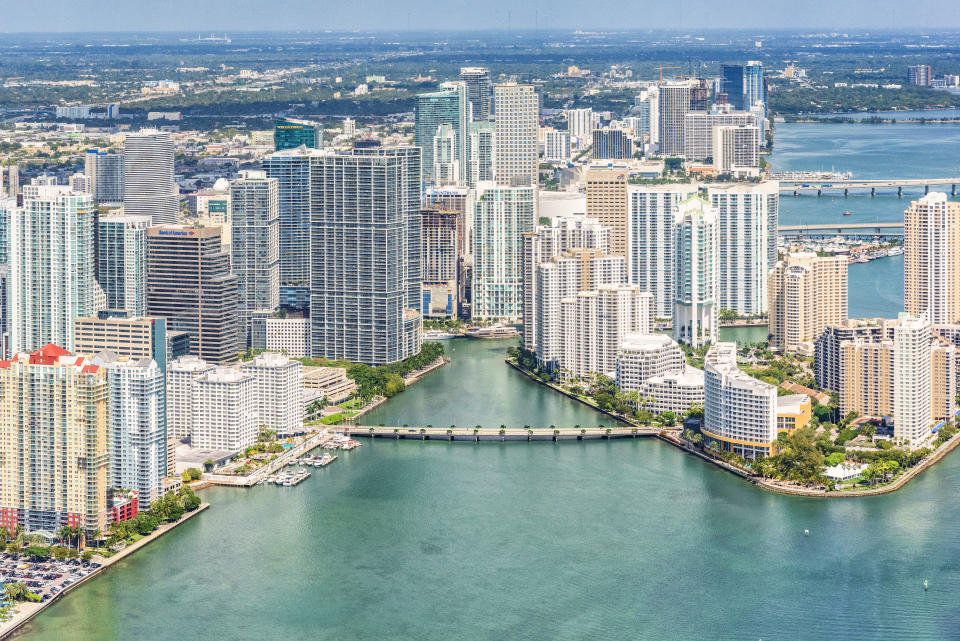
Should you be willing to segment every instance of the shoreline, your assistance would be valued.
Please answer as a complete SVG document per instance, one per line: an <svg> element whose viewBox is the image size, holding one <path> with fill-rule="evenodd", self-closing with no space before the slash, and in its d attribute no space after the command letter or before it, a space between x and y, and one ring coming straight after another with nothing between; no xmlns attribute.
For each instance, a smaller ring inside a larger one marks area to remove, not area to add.
<svg viewBox="0 0 960 641"><path fill-rule="evenodd" d="M23 627L44 611L48 607L76 588L93 578L99 576L118 562L149 544L209 508L210 503L201 503L195 510L186 513L176 521L162 524L154 531L107 558L95 554L94 559L101 563L101 567L63 589L47 601L40 603L32 603L22 602L17 605L17 613L7 622L0 625L0 641L10 638L16 633L21 632Z"/></svg>
<svg viewBox="0 0 960 641"><path fill-rule="evenodd" d="M923 471L939 462L960 444L960 432L935 450L926 458L916 465L907 470L891 482L885 485L862 490L842 491L829 491L802 487L751 475L747 472L721 459L716 458L704 451L690 446L680 439L672 436L668 428L662 428L657 437L684 452L711 463L723 470L735 475L762 490L781 494L814 498L852 498L876 496L891 493L903 488ZM504 359L507 364L536 382L581 402L599 412L606 414L630 425L639 426L635 422L597 407L562 389L539 379L509 359ZM673 431L681 431L675 427Z"/></svg>

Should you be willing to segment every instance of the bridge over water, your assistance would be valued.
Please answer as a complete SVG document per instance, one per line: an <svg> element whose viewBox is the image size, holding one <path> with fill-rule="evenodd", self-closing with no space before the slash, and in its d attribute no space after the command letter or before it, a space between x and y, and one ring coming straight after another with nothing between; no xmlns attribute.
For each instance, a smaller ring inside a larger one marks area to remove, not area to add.
<svg viewBox="0 0 960 641"><path fill-rule="evenodd" d="M960 182L960 177L955 178L899 179L798 180L794 181L788 180L780 181L780 191L791 193L796 196L803 192L811 192L816 191L817 196L821 196L825 191L843 191L844 196L848 196L851 190L869 190L872 197L876 196L879 190L896 189L897 196L902 197L904 188L923 187L925 194L929 192L931 187L940 186L950 186L951 195L956 196L957 186Z"/></svg>
<svg viewBox="0 0 960 641"><path fill-rule="evenodd" d="M520 440L535 441L583 440L647 437L653 437L669 432L660 427L636 427L628 426L588 427L584 426L536 428L528 427L471 427L387 426L337 425L331 426L331 430L341 432L354 438L361 437L419 440L474 441L515 441Z"/></svg>
<svg viewBox="0 0 960 641"><path fill-rule="evenodd" d="M831 223L779 226L778 231L781 236L790 237L813 237L852 236L856 237L865 236L902 237L904 233L904 222L889 222L861 223Z"/></svg>

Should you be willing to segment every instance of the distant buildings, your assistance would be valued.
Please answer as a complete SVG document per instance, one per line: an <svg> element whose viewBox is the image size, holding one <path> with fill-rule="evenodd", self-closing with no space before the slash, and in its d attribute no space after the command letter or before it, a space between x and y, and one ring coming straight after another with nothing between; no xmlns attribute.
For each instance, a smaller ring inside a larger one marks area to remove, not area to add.
<svg viewBox="0 0 960 641"><path fill-rule="evenodd" d="M933 78L932 68L928 65L913 65L908 66L907 75L907 80L908 84L919 86L929 86Z"/></svg>
<svg viewBox="0 0 960 641"><path fill-rule="evenodd" d="M571 159L571 140L569 132L565 131L547 131L544 138L545 142L544 151L544 160L548 162L552 162L560 164L568 163Z"/></svg>
<svg viewBox="0 0 960 641"><path fill-rule="evenodd" d="M661 84L658 91L659 154L669 157L681 157L684 153L684 127L686 114L690 111L690 96L691 88L688 82L670 81Z"/></svg>
<svg viewBox="0 0 960 641"><path fill-rule="evenodd" d="M9 295L11 351L29 353L50 342L73 348L73 319L94 314L97 296L103 296L96 282L94 231L95 208L90 194L74 192L67 186L30 186L21 206L9 212L9 247L10 273Z"/></svg>
<svg viewBox="0 0 960 641"><path fill-rule="evenodd" d="M748 111L757 101L766 103L766 89L763 77L763 70L762 63L758 61L750 61L745 64L722 64L723 91L727 97L727 101L735 110Z"/></svg>
<svg viewBox="0 0 960 641"><path fill-rule="evenodd" d="M567 123L568 131L571 138L572 142L576 144L578 149L582 149L592 143L592 134L594 127L594 117L593 110L589 108L581 108L577 109L568 109L564 111Z"/></svg>
<svg viewBox="0 0 960 641"><path fill-rule="evenodd" d="M719 342L711 346L705 360L704 415L703 434L705 439L717 441L718 447L749 459L772 454L777 435L777 387L752 377L738 368L736 359L737 351L736 342Z"/></svg>
<svg viewBox="0 0 960 641"><path fill-rule="evenodd" d="M53 534L62 526L78 527L88 533L107 531L107 510L110 446L108 442L109 393L106 370L53 344L48 344L31 353L20 352L13 361L0 361L0 431L7 436L0 440L0 526L14 532L18 526L29 532L40 530Z"/></svg>
<svg viewBox="0 0 960 641"><path fill-rule="evenodd" d="M230 257L222 248L219 228L213 227L195 227L183 225L149 227L147 234L147 311L149 315L167 318L167 331L187 331L191 337L191 347L194 354L215 363L227 363L236 360L240 348L238 314L238 278L230 272Z"/></svg>
<svg viewBox="0 0 960 641"><path fill-rule="evenodd" d="M126 215L137 215L150 216L153 225L178 223L179 210L179 192L174 179L174 143L170 134L147 130L136 133L130 133L125 136L124 153L124 206Z"/></svg>
<svg viewBox="0 0 960 641"><path fill-rule="evenodd" d="M945 324L960 322L960 203L948 201L945 193L933 192L910 204L904 215L904 309L914 316L924 315L932 324Z"/></svg>
<svg viewBox="0 0 960 641"><path fill-rule="evenodd" d="M496 155L496 125L491 122L474 122L469 125L469 166L468 184L473 188L480 182L493 181L495 177Z"/></svg>
<svg viewBox="0 0 960 641"><path fill-rule="evenodd" d="M508 83L495 85L494 90L496 114L496 133L494 166L496 183L503 185L516 186L538 185L538 173L537 134L539 114L539 102L533 85Z"/></svg>
<svg viewBox="0 0 960 641"><path fill-rule="evenodd" d="M821 334L827 326L845 322L847 317L847 255L820 257L811 252L786 254L783 260L776 263L769 277L769 320L768 325L771 348L808 355L813 355L813 343Z"/></svg>
<svg viewBox="0 0 960 641"><path fill-rule="evenodd" d="M627 131L615 128L602 128L592 130L592 145L591 156L596 159L628 159L633 157L633 140Z"/></svg>
<svg viewBox="0 0 960 641"><path fill-rule="evenodd" d="M323 144L323 129L320 123L307 120L301 120L286 118L279 118L275 120L274 135L274 147L276 151L296 148L302 146L309 148L321 148Z"/></svg>
<svg viewBox="0 0 960 641"><path fill-rule="evenodd" d="M683 155L686 160L705 160L714 156L718 128L725 126L754 126L756 121L753 115L747 112L732 112L718 111L714 112L700 111L689 111L684 118L684 148ZM759 139L755 143L759 147Z"/></svg>

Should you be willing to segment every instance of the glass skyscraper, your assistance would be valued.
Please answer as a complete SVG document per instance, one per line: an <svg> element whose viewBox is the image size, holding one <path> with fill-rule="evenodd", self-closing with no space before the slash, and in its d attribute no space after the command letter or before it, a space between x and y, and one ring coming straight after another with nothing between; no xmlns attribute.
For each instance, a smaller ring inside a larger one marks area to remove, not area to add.
<svg viewBox="0 0 960 641"><path fill-rule="evenodd" d="M323 133L321 124L311 121L280 118L275 120L274 139L274 148L278 151L295 148L302 145L311 148L321 148L323 141L322 137Z"/></svg>
<svg viewBox="0 0 960 641"><path fill-rule="evenodd" d="M467 84L469 100L471 104L472 120L476 122L488 121L490 116L491 88L491 81L488 69L481 67L461 67L459 79Z"/></svg>
<svg viewBox="0 0 960 641"><path fill-rule="evenodd" d="M456 156L459 162L460 182L466 182L469 156L467 138L469 134L470 108L467 85L461 82L443 84L439 91L418 95L415 110L415 124L414 139L415 145L421 149L422 157L422 171L424 180L428 181L434 179L434 140L440 126L446 124L453 128L456 138Z"/></svg>
<svg viewBox="0 0 960 641"><path fill-rule="evenodd" d="M150 225L150 218L145 216L107 215L100 217L97 223L97 280L106 295L107 308L114 310L126 310L136 316L146 315L146 280L147 276L146 251L146 231Z"/></svg>

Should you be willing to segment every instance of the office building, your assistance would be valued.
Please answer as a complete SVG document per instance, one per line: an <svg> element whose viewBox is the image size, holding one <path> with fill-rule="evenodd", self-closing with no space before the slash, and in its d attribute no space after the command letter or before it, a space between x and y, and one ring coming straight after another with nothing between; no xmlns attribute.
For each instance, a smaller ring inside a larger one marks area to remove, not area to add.
<svg viewBox="0 0 960 641"><path fill-rule="evenodd" d="M125 136L124 151L124 207L126 215L150 216L153 225L174 224L178 223L179 207L179 191L174 179L174 142L170 134L147 130L136 133L130 133Z"/></svg>
<svg viewBox="0 0 960 641"><path fill-rule="evenodd" d="M626 172L617 170L589 170L586 174L586 217L597 219L601 225L609 229L609 254L627 257L627 222L628 212Z"/></svg>
<svg viewBox="0 0 960 641"><path fill-rule="evenodd" d="M48 344L31 353L19 352L13 360L0 361L0 430L5 436L0 441L0 526L12 532L21 527L28 532L43 530L52 535L62 526L78 527L86 532L106 531L108 522L107 508L109 463L108 422L108 384L105 370L53 344Z"/></svg>
<svg viewBox="0 0 960 641"><path fill-rule="evenodd" d="M124 199L124 156L120 154L104 152L94 149L86 151L84 162L84 173L86 177L88 189L97 203L122 203Z"/></svg>
<svg viewBox="0 0 960 641"><path fill-rule="evenodd" d="M457 181L467 182L469 122L471 117L467 83L462 82L444 83L438 91L416 95L414 143L421 151L423 179L427 183L436 179L434 150L436 137L442 125L449 125L448 135L453 145L452 156L457 162Z"/></svg>
<svg viewBox="0 0 960 641"><path fill-rule="evenodd" d="M522 312L522 234L533 231L535 222L535 188L528 186L499 186L492 183L479 183L477 189L473 213L474 233L472 293L472 315L477 318L520 320ZM502 103L498 102L498 119L506 113L499 108Z"/></svg>
<svg viewBox="0 0 960 641"><path fill-rule="evenodd" d="M712 185L707 190L708 200L716 215L717 225L719 277L719 309L732 310L741 315L758 315L768 313L768 276L777 259L776 243L779 207L779 183L774 180L760 183L734 183Z"/></svg>
<svg viewBox="0 0 960 641"><path fill-rule="evenodd" d="M696 184L669 184L665 185L631 185L627 186L628 208L626 254L628 258L629 282L638 285L642 291L652 292L655 300L655 314L657 318L669 318L673 317L674 281L676 269L674 255L674 232L679 203L697 193L698 189Z"/></svg>
<svg viewBox="0 0 960 641"><path fill-rule="evenodd" d="M545 134L544 159L545 161L563 165L571 161L571 141L569 132L565 131L547 131Z"/></svg>
<svg viewBox="0 0 960 641"><path fill-rule="evenodd" d="M673 336L674 340L696 347L716 341L718 328L719 264L717 237L717 216L711 205L697 194L679 202L677 209L674 231L674 293Z"/></svg>
<svg viewBox="0 0 960 641"><path fill-rule="evenodd" d="M244 369L225 367L216 367L199 375L193 382L193 423L190 435L193 448L235 452L240 451L257 442L259 419L255 376Z"/></svg>
<svg viewBox="0 0 960 641"><path fill-rule="evenodd" d="M288 309L304 311L309 309L310 279L311 260L310 255L310 215L311 210L310 171L311 156L317 156L325 153L298 148L272 154L263 159L262 166L268 177L278 180L279 253L279 304Z"/></svg>
<svg viewBox="0 0 960 641"><path fill-rule="evenodd" d="M841 387L841 345L845 342L878 343L885 341L892 341L896 321L879 318L870 319L846 319L826 326L815 341L814 374L818 385L824 390L839 391Z"/></svg>
<svg viewBox="0 0 960 641"><path fill-rule="evenodd" d="M194 391L196 380L203 374L215 368L213 365L195 356L182 356L168 363L166 375L166 388L167 412L166 416L168 437L176 439L183 439L191 436L194 431L196 409Z"/></svg>
<svg viewBox="0 0 960 641"><path fill-rule="evenodd" d="M683 369L686 365L685 357L678 344L665 334L648 334L632 333L626 335L620 345L616 365L616 385L621 390L640 390L645 382L653 377Z"/></svg>
<svg viewBox="0 0 960 641"><path fill-rule="evenodd" d="M127 358L135 361L152 360L156 362L161 370L165 371L168 355L166 320L161 318L136 316L125 310L103 310L92 316L75 319L73 329L74 341L76 352L82 354L97 354L108 351L122 358Z"/></svg>
<svg viewBox="0 0 960 641"><path fill-rule="evenodd" d="M810 356L814 354L814 342L828 326L844 323L847 318L847 275L848 257L843 255L821 257L812 252L786 253L783 260L776 263L769 277L769 304L768 327L771 348Z"/></svg>
<svg viewBox="0 0 960 641"><path fill-rule="evenodd" d="M458 285L457 281L460 261L461 232L460 223L461 217L458 212L428 208L421 211L423 247L423 301L422 308L425 316L457 317Z"/></svg>
<svg viewBox="0 0 960 641"><path fill-rule="evenodd" d="M274 135L274 147L276 151L291 149L303 146L307 148L321 148L323 144L323 129L321 124L313 121L287 118L279 118L275 120Z"/></svg>
<svg viewBox="0 0 960 641"><path fill-rule="evenodd" d="M580 149L587 147L592 141L592 134L594 127L594 117L593 110L589 108L582 108L578 109L568 109L563 112L566 118L568 131L572 142Z"/></svg>
<svg viewBox="0 0 960 641"><path fill-rule="evenodd" d="M280 278L279 245L280 231L279 226L278 179L265 177L264 172L247 172L246 176L231 182L231 220L232 224L231 261L232 272L237 276L239 302L238 317L240 332L239 340L246 346L250 341L250 325L251 313L258 310L271 312L279 307L279 282Z"/></svg>
<svg viewBox="0 0 960 641"><path fill-rule="evenodd" d="M713 149L712 153L714 172L718 174L730 174L738 178L759 176L759 150L761 134L760 129L752 125L714 127L713 133Z"/></svg>
<svg viewBox="0 0 960 641"><path fill-rule="evenodd" d="M653 332L653 298L651 294L641 291L634 285L620 284L616 285L602 285L595 290L582 291L561 301L560 348L556 365L558 373L563 379L588 378L598 374L614 377L619 348L627 334L634 333L649 334Z"/></svg>
<svg viewBox="0 0 960 641"><path fill-rule="evenodd" d="M628 159L634 157L633 140L627 131L621 129L604 127L592 130L592 147L591 154L593 159Z"/></svg>
<svg viewBox="0 0 960 641"><path fill-rule="evenodd" d="M924 315L932 324L950 324L960 322L960 203L948 201L944 193L932 192L913 202L904 214L904 310L915 316Z"/></svg>
<svg viewBox="0 0 960 641"><path fill-rule="evenodd" d="M496 124L489 122L475 122L469 124L469 147L468 184L473 188L480 182L494 181L495 177L496 155Z"/></svg>
<svg viewBox="0 0 960 641"><path fill-rule="evenodd" d="M111 309L125 309L138 317L146 314L147 243L146 238L147 229L150 225L150 218L146 216L132 216L111 214L100 216L97 221L97 241L96 278L106 298L106 308Z"/></svg>
<svg viewBox="0 0 960 641"><path fill-rule="evenodd" d="M257 356L251 361L242 364L240 371L253 376L255 382L256 410L258 418L257 427L275 431L280 437L303 432L304 407L303 400L303 369L301 363L292 359L287 355L275 352L266 352Z"/></svg>
<svg viewBox="0 0 960 641"><path fill-rule="evenodd" d="M111 488L121 488L137 491L139 505L145 510L163 494L163 479L167 474L166 385L163 368L151 358L135 358L121 357L110 351L101 351L92 358L91 363L105 368L109 385L108 420L109 460L109 484Z"/></svg>
<svg viewBox="0 0 960 641"><path fill-rule="evenodd" d="M703 435L706 441L715 440L720 448L748 459L775 454L775 443L777 436L777 387L752 377L737 367L737 344L732 342L720 342L711 346L707 353L705 361L704 410Z"/></svg>
<svg viewBox="0 0 960 641"><path fill-rule="evenodd" d="M99 290L95 278L96 273L94 235L95 208L90 194L74 192L65 186L31 186L29 195L25 195L23 206L10 211L8 238L10 269L9 295L11 352L28 353L52 342L70 349L73 345L73 319L94 314Z"/></svg>
<svg viewBox="0 0 960 641"><path fill-rule="evenodd" d="M652 377L643 382L637 391L640 399L647 399L648 403L644 408L655 414L670 412L679 415L686 412L695 406L704 407L704 394L705 376L704 371L686 365L682 368L666 372Z"/></svg>
<svg viewBox="0 0 960 641"><path fill-rule="evenodd" d="M658 89L658 128L659 154L666 157L681 157L684 153L684 132L685 116L690 110L690 93L691 89L688 82L663 82Z"/></svg>
<svg viewBox="0 0 960 641"><path fill-rule="evenodd" d="M15 198L20 192L19 167L18 165L9 165L7 168L7 175L8 179L7 186L7 197Z"/></svg>
<svg viewBox="0 0 960 641"><path fill-rule="evenodd" d="M147 235L147 310L149 315L167 318L167 331L187 331L190 335L193 354L214 363L226 363L236 360L239 347L238 304L238 278L230 272L230 257L221 246L219 229L215 227L195 227L183 225L168 225L148 228Z"/></svg>
<svg viewBox="0 0 960 641"><path fill-rule="evenodd" d="M929 86L933 78L932 68L928 65L912 65L908 67L907 81L909 85L924 86Z"/></svg>
<svg viewBox="0 0 960 641"><path fill-rule="evenodd" d="M279 318L272 314L254 313L251 319L251 348L283 353L295 358L310 357L310 337L309 332L310 322L309 318L297 318L293 317Z"/></svg>
<svg viewBox="0 0 960 641"><path fill-rule="evenodd" d="M421 247L419 150L415 147L357 150L350 154L318 156L311 160L312 201L311 206L311 287L310 306L312 356L379 364L399 361L420 352Z"/></svg>
<svg viewBox="0 0 960 641"><path fill-rule="evenodd" d="M696 111L689 111L684 118L684 156L686 160L693 160L702 161L713 156L717 130L721 126L749 126L755 124L755 119L753 115L747 112L732 112L718 111L714 112Z"/></svg>
<svg viewBox="0 0 960 641"><path fill-rule="evenodd" d="M734 110L743 111L749 111L752 106L758 102L766 103L766 90L763 75L762 63L758 61L749 61L745 64L722 64L723 90L727 97L727 103L731 105Z"/></svg>
<svg viewBox="0 0 960 641"><path fill-rule="evenodd" d="M538 171L537 134L539 111L539 102L533 86L510 83L495 85L494 92L496 113L495 166L495 180L498 184L506 186L536 186L538 182Z"/></svg>
<svg viewBox="0 0 960 641"><path fill-rule="evenodd" d="M481 67L462 67L460 71L459 80L467 85L468 97L471 106L472 120L476 122L488 121L490 117L491 83L489 70Z"/></svg>
<svg viewBox="0 0 960 641"><path fill-rule="evenodd" d="M347 377L346 368L330 367L306 367L303 372L303 385L305 393L310 393L321 399L326 399L328 404L339 403L348 399L357 392L357 386L354 380Z"/></svg>

